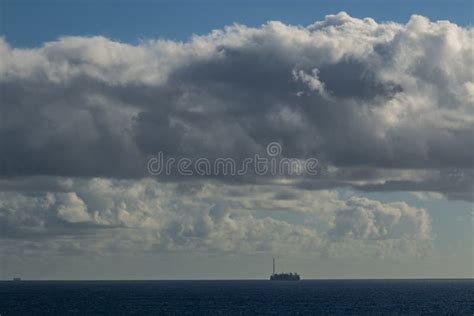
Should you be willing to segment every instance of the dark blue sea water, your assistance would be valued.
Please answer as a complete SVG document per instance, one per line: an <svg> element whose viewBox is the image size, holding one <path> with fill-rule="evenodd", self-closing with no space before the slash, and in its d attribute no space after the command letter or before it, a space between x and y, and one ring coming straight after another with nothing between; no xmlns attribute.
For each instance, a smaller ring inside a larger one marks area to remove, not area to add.
<svg viewBox="0 0 474 316"><path fill-rule="evenodd" d="M286 314L299 315L316 314L345 315L362 314L385 315L416 315L427 314L474 315L474 280L305 280L298 282L274 282L264 280L246 281L40 281L0 282L0 316L17 315L65 315L69 314L84 315L120 315L124 314L143 315L189 314L220 315Z"/></svg>

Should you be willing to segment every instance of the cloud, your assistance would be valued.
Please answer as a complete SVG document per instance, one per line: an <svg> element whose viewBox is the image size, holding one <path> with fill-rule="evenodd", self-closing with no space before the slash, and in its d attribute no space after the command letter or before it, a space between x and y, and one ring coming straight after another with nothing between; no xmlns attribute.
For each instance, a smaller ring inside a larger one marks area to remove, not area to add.
<svg viewBox="0 0 474 316"><path fill-rule="evenodd" d="M354 186L356 189L364 191L383 191L387 192L394 191L424 192L433 193L441 193L449 199L455 200L474 201L474 174L472 170L454 170L446 171L433 172L427 176L416 179L409 180L405 179L391 179L377 183L367 183Z"/></svg>
<svg viewBox="0 0 474 316"><path fill-rule="evenodd" d="M425 210L411 207L404 203L384 203L364 198L342 199L335 191L321 191L315 194L276 186L220 185L208 181L187 183L187 189L176 183L160 183L153 180L112 180L96 178L88 180L75 180L70 192L55 191L34 193L30 191L0 193L0 221L3 239L36 246L41 251L101 254L108 254L119 251L132 251L136 253L156 253L170 251L253 253L263 252L292 254L310 253L316 256L345 256L336 252L346 244L357 244L357 248L374 256L398 256L402 251L396 245L405 247L409 242L414 249L412 255L426 252L416 244L429 244L431 233L430 217ZM390 242L393 251L376 250ZM292 215L285 219L275 218L275 212ZM272 200L275 194L286 198Z"/></svg>
<svg viewBox="0 0 474 316"><path fill-rule="evenodd" d="M89 213L87 211L87 206L82 199L81 199L73 192L69 193L58 195L59 201L59 205L57 209L57 213L58 217L70 223L88 222L90 219Z"/></svg>
<svg viewBox="0 0 474 316"><path fill-rule="evenodd" d="M432 22L421 16L413 15L407 24L378 23L371 19L355 19L342 12L306 27L290 26L274 21L257 28L235 25L200 36L183 43L163 40L148 41L136 46L113 41L103 37L64 37L34 49L13 48L1 40L0 84L2 91L0 141L0 174L4 176L23 176L40 175L133 178L146 176L145 162L147 157L160 151L171 157L185 156L215 158L223 155L241 159L263 151L270 141L281 141L286 157L316 157L325 165L343 169L390 170L472 170L474 139L474 84L470 69L473 63L472 44L473 29L444 21ZM349 179L340 178L322 183L328 187Z"/></svg>
<svg viewBox="0 0 474 316"><path fill-rule="evenodd" d="M425 209L418 209L411 207L403 202L385 204L380 202L362 198L353 197L346 202L348 208L337 212L334 227L328 232L331 236L338 239L348 237L356 239L372 239L376 240L391 239L398 239L406 236L410 236L422 240L430 239L431 229L430 217Z"/></svg>

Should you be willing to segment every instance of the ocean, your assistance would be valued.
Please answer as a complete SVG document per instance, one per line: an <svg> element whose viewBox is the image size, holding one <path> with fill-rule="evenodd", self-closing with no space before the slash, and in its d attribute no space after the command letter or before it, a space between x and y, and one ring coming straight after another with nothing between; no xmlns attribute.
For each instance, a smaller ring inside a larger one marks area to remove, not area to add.
<svg viewBox="0 0 474 316"><path fill-rule="evenodd" d="M474 315L474 279L464 280L304 280L295 282L256 280L206 281L22 281L18 282L6 281L0 282L0 316L19 315L164 315L170 314L189 315L254 315L259 314L282 315L357 315L361 314L384 315L419 315L424 314L443 315Z"/></svg>

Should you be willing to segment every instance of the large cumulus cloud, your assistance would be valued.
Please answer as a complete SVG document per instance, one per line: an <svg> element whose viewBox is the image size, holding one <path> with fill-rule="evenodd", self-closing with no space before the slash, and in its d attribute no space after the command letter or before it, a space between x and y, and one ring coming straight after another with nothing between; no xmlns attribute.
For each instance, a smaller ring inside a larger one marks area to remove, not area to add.
<svg viewBox="0 0 474 316"><path fill-rule="evenodd" d="M412 16L407 24L377 23L369 18L361 20L339 13L306 27L284 25L279 22L270 22L257 29L237 24L182 43L162 40L150 41L134 46L99 37L65 37L34 49L16 49L1 40L0 83L2 91L0 136L0 173L4 176L32 175L142 177L146 174L145 161L147 156L163 150L166 155L214 158L223 155L241 158L263 151L267 143L277 140L284 145L284 155L294 157L316 156L324 165L342 168L338 178L327 182L329 186L352 179L341 177L355 168L365 168L373 175L379 170L431 170L435 173L453 170L464 173L472 187L474 127L473 104L474 98L472 28L463 28L445 21L432 22L421 16ZM396 179L380 177L377 184ZM464 198L466 193L449 195Z"/></svg>

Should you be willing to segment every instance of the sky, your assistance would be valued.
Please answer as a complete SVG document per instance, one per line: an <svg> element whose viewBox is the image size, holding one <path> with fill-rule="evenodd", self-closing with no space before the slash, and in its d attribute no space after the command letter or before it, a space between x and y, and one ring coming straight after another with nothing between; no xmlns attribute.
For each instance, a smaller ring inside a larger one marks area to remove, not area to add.
<svg viewBox="0 0 474 316"><path fill-rule="evenodd" d="M226 0L222 1L194 1L190 0L164 1L141 0L135 1L114 1L68 0L64 1L48 0L35 1L27 0L2 0L0 8L2 33L10 44L16 47L36 47L45 42L54 40L61 36L72 35L101 35L118 41L137 44L140 40L162 38L183 41L187 40L194 34L205 34L214 29L219 29L231 24L237 23L255 27L272 20L294 25L309 25L327 15L345 11L351 16L360 18L371 17L378 21L393 21L406 24L412 14L421 14L432 20L448 20L463 26L472 24L474 8L472 1L441 1L437 0L415 1L382 1L378 0L360 1L290 1L273 0L241 1Z"/></svg>
<svg viewBox="0 0 474 316"><path fill-rule="evenodd" d="M277 258L277 271L297 271L305 278L461 278L474 277L474 152L473 5L472 1L101 1L2 1L0 10L0 278L51 279L268 279L273 257ZM296 175L270 169L291 158L301 167ZM224 172L228 165L215 165L222 158L239 169L250 159L242 174ZM269 169L263 173L256 169L255 156L265 160Z"/></svg>

